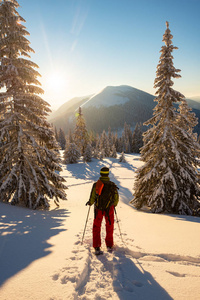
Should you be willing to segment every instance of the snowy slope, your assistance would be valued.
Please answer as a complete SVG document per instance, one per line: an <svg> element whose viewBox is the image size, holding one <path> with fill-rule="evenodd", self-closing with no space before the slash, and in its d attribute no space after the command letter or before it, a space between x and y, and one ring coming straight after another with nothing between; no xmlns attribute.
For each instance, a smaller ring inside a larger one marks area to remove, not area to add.
<svg viewBox="0 0 200 300"><path fill-rule="evenodd" d="M132 189L136 170L141 164L138 155L126 155L127 163L119 163L117 159L107 159L103 161L93 160L90 164L80 163L63 167L62 175L66 178L68 187L68 201L62 202L58 210L53 204L50 211L33 211L0 203L0 299L8 300L12 299L23 300L30 299L35 300L92 299L120 299L127 300L131 299L152 300L159 299L198 300L200 293L200 238L200 219L195 217L168 215L157 215L146 212L137 211L128 204L132 197ZM124 243L121 239L116 222L114 236L116 247L115 252L111 254L106 252L104 241L105 234L104 223L102 229L102 244L104 251L104 256L95 257L91 245L92 241L91 236L93 213L91 208L84 241L81 245L82 236L88 209L85 205L88 199L93 182L98 179L100 168L104 165L110 167L111 173L110 178L119 186L120 200L117 210Z"/></svg>
<svg viewBox="0 0 200 300"><path fill-rule="evenodd" d="M98 93L89 98L82 106L85 108L90 107L88 106L93 106L97 107L97 108L102 106L107 107L115 105L123 104L130 100L129 96L133 91L134 90L132 87L128 86L122 86L124 85L120 86L112 87L114 86L108 86Z"/></svg>

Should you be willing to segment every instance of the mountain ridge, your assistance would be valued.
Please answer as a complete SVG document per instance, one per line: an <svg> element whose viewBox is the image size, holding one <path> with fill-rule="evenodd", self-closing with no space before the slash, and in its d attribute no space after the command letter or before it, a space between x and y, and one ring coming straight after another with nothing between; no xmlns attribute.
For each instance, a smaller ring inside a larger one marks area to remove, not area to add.
<svg viewBox="0 0 200 300"><path fill-rule="evenodd" d="M121 131L125 122L133 128L135 127L136 123L143 123L151 117L153 113L153 109L156 105L155 96L133 87L126 85L121 85L119 86L107 86L98 93L80 97L75 97L66 102L60 107L53 114L49 116L48 121L58 128L62 128L67 133L69 129L73 129L76 122L76 113L79 107L81 106L88 130L100 133L104 130L106 130L110 127L112 131ZM195 113L200 121L200 102L190 99L186 99L189 105ZM195 129L200 134L200 127L198 123Z"/></svg>

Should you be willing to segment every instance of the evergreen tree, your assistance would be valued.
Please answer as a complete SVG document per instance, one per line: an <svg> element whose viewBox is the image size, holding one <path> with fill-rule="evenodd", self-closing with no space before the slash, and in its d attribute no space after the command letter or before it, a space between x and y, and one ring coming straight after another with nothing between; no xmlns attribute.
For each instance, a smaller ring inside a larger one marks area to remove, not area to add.
<svg viewBox="0 0 200 300"><path fill-rule="evenodd" d="M199 157L199 146L194 139L192 132L195 121L194 115L191 114L185 104L184 96L180 93L172 89L173 83L172 78L178 78L180 70L176 69L173 64L173 60L172 51L178 48L173 46L172 41L172 37L168 22L166 24L167 28L163 36L164 46L162 46L160 60L157 69L157 76L155 80L155 88L157 88L156 97L157 104L154 110L154 116L145 125L152 125L144 135L144 145L141 152L141 157L145 164L139 169L135 183L135 197L132 202L138 209L146 205L150 207L153 212L166 212L180 214L187 214L192 215L200 204L197 198L199 194L199 173L197 167L198 163L196 155ZM183 102L178 112L175 108L174 103Z"/></svg>
<svg viewBox="0 0 200 300"><path fill-rule="evenodd" d="M117 141L117 147L116 148L117 152L118 152L122 153L120 152L124 151L124 137L122 136L123 137L119 137Z"/></svg>
<svg viewBox="0 0 200 300"><path fill-rule="evenodd" d="M118 133L116 132L113 137L113 143L115 146L117 152L121 152L117 149L119 149L119 142L118 137Z"/></svg>
<svg viewBox="0 0 200 300"><path fill-rule="evenodd" d="M88 134L85 121L82 112L81 107L79 107L79 112L77 117L75 130L74 133L74 141L80 150L81 151L81 155L83 155L88 142Z"/></svg>
<svg viewBox="0 0 200 300"><path fill-rule="evenodd" d="M110 157L115 158L117 158L117 152L114 144L111 149L111 152Z"/></svg>
<svg viewBox="0 0 200 300"><path fill-rule="evenodd" d="M5 0L0 2L0 33L1 37L0 48L0 85L1 89L0 96L0 201L9 202L15 204L19 203L31 208L35 208L39 206L49 207L49 199L55 198L56 205L59 201L59 198L66 199L64 180L58 173L61 169L59 165L60 159L56 150L58 149L53 130L46 119L47 116L50 111L49 105L38 95L44 93L37 78L39 74L35 69L39 67L30 60L29 52L34 52L25 36L30 34L22 23L26 21L21 17L17 11L19 5L16 0Z"/></svg>
<svg viewBox="0 0 200 300"><path fill-rule="evenodd" d="M105 158L105 153L104 149L102 149L99 154L99 159L102 160Z"/></svg>
<svg viewBox="0 0 200 300"><path fill-rule="evenodd" d="M96 134L95 144L93 148L93 157L97 159L99 158L100 152L100 148L99 150L100 146L100 141L99 134Z"/></svg>
<svg viewBox="0 0 200 300"><path fill-rule="evenodd" d="M122 135L120 139L121 143L121 151L119 152L125 152L126 144L126 140L125 133L123 130Z"/></svg>
<svg viewBox="0 0 200 300"><path fill-rule="evenodd" d="M97 139L96 135L94 131L90 131L88 135L89 142L90 142L92 147L94 148L96 145Z"/></svg>
<svg viewBox="0 0 200 300"><path fill-rule="evenodd" d="M74 142L73 137L73 135L71 130L70 128L66 137L66 144L65 149L69 143L73 143Z"/></svg>
<svg viewBox="0 0 200 300"><path fill-rule="evenodd" d="M103 130L103 131L100 138L100 151L102 152L103 149L104 151L104 157L109 157L110 155L110 147L108 137L106 134L105 130Z"/></svg>
<svg viewBox="0 0 200 300"><path fill-rule="evenodd" d="M66 141L65 134L63 130L63 129L60 128L58 135L58 141L60 146L62 150L65 150L66 146Z"/></svg>
<svg viewBox="0 0 200 300"><path fill-rule="evenodd" d="M122 152L119 158L119 162L125 163L126 161L124 152Z"/></svg>
<svg viewBox="0 0 200 300"><path fill-rule="evenodd" d="M132 132L130 126L131 125L128 125L125 121L124 128L124 149L125 153L131 153L132 137Z"/></svg>
<svg viewBox="0 0 200 300"><path fill-rule="evenodd" d="M92 148L91 144L88 144L86 147L83 157L84 162L91 162L92 158Z"/></svg>
<svg viewBox="0 0 200 300"><path fill-rule="evenodd" d="M137 123L133 132L132 139L132 147L131 152L136 153L140 153L140 149L143 145L142 127L142 126L141 122L140 124Z"/></svg>
<svg viewBox="0 0 200 300"><path fill-rule="evenodd" d="M110 152L113 144L113 137L110 126L108 129L108 138L109 148Z"/></svg>
<svg viewBox="0 0 200 300"><path fill-rule="evenodd" d="M66 148L64 152L64 163L66 164L70 164L77 163L81 155L80 151L78 147L75 143L69 143Z"/></svg>
<svg viewBox="0 0 200 300"><path fill-rule="evenodd" d="M92 150L92 157L96 158L97 160L99 157L99 149L97 147L93 147Z"/></svg>

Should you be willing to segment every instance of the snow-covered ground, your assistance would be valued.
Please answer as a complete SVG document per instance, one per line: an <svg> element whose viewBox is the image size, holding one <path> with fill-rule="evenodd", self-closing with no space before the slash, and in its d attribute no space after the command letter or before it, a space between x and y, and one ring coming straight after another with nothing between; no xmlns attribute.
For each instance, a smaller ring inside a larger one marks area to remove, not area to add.
<svg viewBox="0 0 200 300"><path fill-rule="evenodd" d="M138 155L126 155L127 163L119 163L117 159L107 159L103 161L94 160L87 164L81 162L73 165L63 166L63 175L67 181L68 191L68 200L61 203L59 209L52 204L50 211L33 211L25 208L15 207L0 203L0 300L6 300L14 299L19 300L31 299L35 300L96 299L118 299L127 300L131 299L152 300L158 299L195 300L200 300L200 218L194 217L171 215L159 215L135 210L129 203L132 198L132 190L136 168L141 165ZM92 242L92 231L93 209L90 210L89 219L83 245L81 242L88 209L85 204L88 200L93 182L98 179L100 168L105 165L111 170L110 178L119 186L120 200L117 209L118 216L124 244L121 239L117 223L116 222L114 236L116 247L115 253L107 253L104 244L105 230L104 223L102 229L102 246L104 250L104 255L96 257L93 253Z"/></svg>

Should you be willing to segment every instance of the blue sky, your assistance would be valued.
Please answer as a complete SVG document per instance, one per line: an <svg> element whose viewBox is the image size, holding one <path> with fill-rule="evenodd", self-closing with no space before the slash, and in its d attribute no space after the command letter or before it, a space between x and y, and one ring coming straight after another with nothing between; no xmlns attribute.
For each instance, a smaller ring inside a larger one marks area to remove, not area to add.
<svg viewBox="0 0 200 300"><path fill-rule="evenodd" d="M98 92L108 85L129 85L152 94L156 91L153 87L160 55L159 51L163 45L162 38L166 27L164 22L168 21L173 38L173 45L180 48L174 52L174 64L176 68L181 69L181 78L174 81L174 87L187 97L200 96L200 0L170 0L166 1L154 0L59 0L19 0L20 8L19 13L26 21L25 26L30 34L28 38L35 52L30 59L39 65L39 71L42 76L40 80L45 91L43 98L52 105L52 108L57 108L72 97L83 96Z"/></svg>

